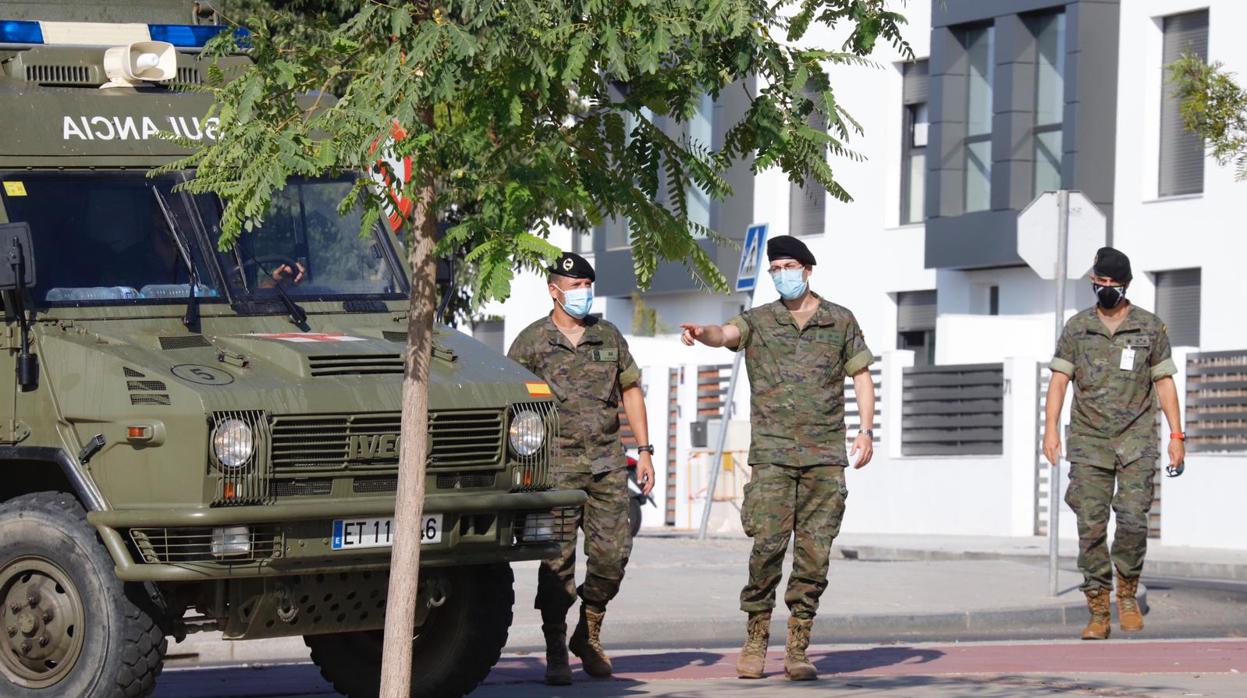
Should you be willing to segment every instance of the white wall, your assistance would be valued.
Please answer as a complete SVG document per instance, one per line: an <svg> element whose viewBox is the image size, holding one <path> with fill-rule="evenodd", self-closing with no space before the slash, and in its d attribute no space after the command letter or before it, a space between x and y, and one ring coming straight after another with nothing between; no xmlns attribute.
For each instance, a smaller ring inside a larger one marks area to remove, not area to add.
<svg viewBox="0 0 1247 698"><path fill-rule="evenodd" d="M1148 272L1194 267L1202 267L1201 322L1201 348L1207 351L1247 348L1247 323L1226 321L1242 316L1242 267L1247 258L1247 238L1244 234L1244 202L1247 195L1247 182L1234 182L1232 167L1221 167L1209 158L1205 161L1203 194L1158 199L1159 129L1162 49L1161 16L1209 8L1209 60L1219 61L1241 81L1247 73L1247 42L1241 41L1241 28L1247 25L1247 4L1239 0L1133 0L1121 3L1121 25L1118 81L1114 245L1130 255L1135 277L1130 296L1143 307L1154 308L1154 285Z"/></svg>

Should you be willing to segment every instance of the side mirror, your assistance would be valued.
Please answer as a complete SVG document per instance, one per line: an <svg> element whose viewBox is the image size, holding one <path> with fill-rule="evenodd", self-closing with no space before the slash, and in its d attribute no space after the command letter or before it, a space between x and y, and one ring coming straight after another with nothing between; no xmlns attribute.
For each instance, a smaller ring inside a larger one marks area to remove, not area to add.
<svg viewBox="0 0 1247 698"><path fill-rule="evenodd" d="M0 224L0 290L19 290L35 286L36 279L33 249L29 225L24 222Z"/></svg>

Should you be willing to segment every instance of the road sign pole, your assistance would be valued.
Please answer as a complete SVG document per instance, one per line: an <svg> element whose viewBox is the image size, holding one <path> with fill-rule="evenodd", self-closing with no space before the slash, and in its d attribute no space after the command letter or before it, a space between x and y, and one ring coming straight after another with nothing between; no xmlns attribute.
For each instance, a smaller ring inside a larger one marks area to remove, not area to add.
<svg viewBox="0 0 1247 698"><path fill-rule="evenodd" d="M1058 199L1058 228L1055 284L1056 282L1055 335L1054 347L1059 340L1064 328L1065 290L1067 278L1069 223L1069 191L1060 189L1057 193ZM1048 526L1049 548L1049 586L1051 595L1056 596L1058 592L1058 579L1059 541L1058 534L1059 512L1060 468L1061 458L1059 450L1056 462L1051 465L1049 484L1049 517ZM1060 419L1058 418L1058 431L1060 428Z"/></svg>
<svg viewBox="0 0 1247 698"><path fill-rule="evenodd" d="M719 474L722 468L722 460L725 448L727 434L733 410L735 391L744 355L743 347L738 349L735 356L727 392L725 398L715 452L715 456L710 465L710 475L707 490L705 496L698 536L698 540L704 540L707 536L710 513ZM752 308L754 291L750 290L748 297L747 308Z"/></svg>
<svg viewBox="0 0 1247 698"><path fill-rule="evenodd" d="M704 500L698 536L698 540L705 540L707 533L710 513L726 444L726 439L733 411L734 397L743 359L743 348L738 348L734 360L721 418L714 458L710 465L709 480ZM747 292L746 309L752 308L769 224L762 223L751 225L747 230L736 280L735 289L739 292Z"/></svg>

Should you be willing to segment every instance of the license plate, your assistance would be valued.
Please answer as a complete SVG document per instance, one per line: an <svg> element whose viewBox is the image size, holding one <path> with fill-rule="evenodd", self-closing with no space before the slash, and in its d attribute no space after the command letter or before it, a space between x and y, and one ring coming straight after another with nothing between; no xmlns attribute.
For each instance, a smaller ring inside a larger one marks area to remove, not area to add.
<svg viewBox="0 0 1247 698"><path fill-rule="evenodd" d="M333 550L360 549L366 548L391 547L396 531L393 518L369 518L365 519L337 519L332 522L331 546ZM423 515L420 528L422 544L441 543L443 514Z"/></svg>

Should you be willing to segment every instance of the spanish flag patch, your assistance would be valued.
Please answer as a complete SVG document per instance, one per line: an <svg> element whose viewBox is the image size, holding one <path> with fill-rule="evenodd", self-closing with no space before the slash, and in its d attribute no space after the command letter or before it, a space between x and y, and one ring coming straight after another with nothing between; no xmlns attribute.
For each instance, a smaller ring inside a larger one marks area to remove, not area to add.
<svg viewBox="0 0 1247 698"><path fill-rule="evenodd" d="M531 397L549 397L553 395L548 384L543 382L526 382L525 385Z"/></svg>

